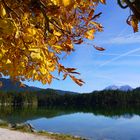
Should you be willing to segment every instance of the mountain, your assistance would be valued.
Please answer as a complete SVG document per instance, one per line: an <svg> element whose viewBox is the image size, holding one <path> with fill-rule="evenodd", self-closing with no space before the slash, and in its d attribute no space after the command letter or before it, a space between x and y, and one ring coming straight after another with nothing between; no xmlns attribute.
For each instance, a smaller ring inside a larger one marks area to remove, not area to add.
<svg viewBox="0 0 140 140"><path fill-rule="evenodd" d="M6 91L4 92L13 91L19 92L26 91L37 91L41 90L41 88L33 87L27 86L29 85L24 85L24 87L21 87L20 84L22 83L13 81L10 79L0 78L0 82L2 83L2 86L0 86L0 91Z"/></svg>
<svg viewBox="0 0 140 140"><path fill-rule="evenodd" d="M120 89L118 90L125 91L132 91L134 89L132 87L128 85L123 85L125 86L120 86Z"/></svg>
<svg viewBox="0 0 140 140"><path fill-rule="evenodd" d="M0 86L0 91L8 92L11 91L19 92L30 91L30 92L33 91L39 91L43 93L54 93L62 95L67 94L77 94L76 92L66 91L61 90L57 90L49 88L45 89L35 87L26 85L27 84L23 85L26 87L20 87L20 82L16 82L11 80L11 79L0 78L0 82L2 83L2 86Z"/></svg>
<svg viewBox="0 0 140 140"><path fill-rule="evenodd" d="M68 94L80 94L77 92L68 91L60 90L55 90L57 94L63 94L61 95Z"/></svg>
<svg viewBox="0 0 140 140"><path fill-rule="evenodd" d="M2 86L0 86L0 91L8 92L9 91L22 92L27 91L31 91L29 92L34 91L32 92L37 91L39 91L43 93L52 93L50 92L62 95L67 94L80 94L76 92L75 92L60 90L48 88L46 89L39 88L31 86L25 85L25 87L20 87L20 82L15 82L10 79L0 78L0 82L2 82ZM119 86L113 85L107 87L103 90L113 90L128 91L132 91L133 89L133 88L128 85ZM134 90L140 90L140 86L139 88L137 88Z"/></svg>
<svg viewBox="0 0 140 140"><path fill-rule="evenodd" d="M119 87L115 85L112 85L107 87L106 86L105 90L118 90L119 88Z"/></svg>
<svg viewBox="0 0 140 140"><path fill-rule="evenodd" d="M128 85L119 86L113 85L110 86L106 87L105 90L114 90L127 91L132 91L134 89Z"/></svg>
<svg viewBox="0 0 140 140"><path fill-rule="evenodd" d="M140 91L140 87L138 87L133 90L135 91Z"/></svg>
<svg viewBox="0 0 140 140"><path fill-rule="evenodd" d="M70 94L80 94L77 92L67 91L55 89L47 88L48 89L44 89L40 90L40 92L46 94L46 93L50 93L55 94L53 93L61 95Z"/></svg>

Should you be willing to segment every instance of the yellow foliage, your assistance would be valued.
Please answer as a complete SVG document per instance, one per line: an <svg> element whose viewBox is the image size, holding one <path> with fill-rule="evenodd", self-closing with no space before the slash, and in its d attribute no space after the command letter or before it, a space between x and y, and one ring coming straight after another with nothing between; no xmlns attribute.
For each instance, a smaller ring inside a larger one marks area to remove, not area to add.
<svg viewBox="0 0 140 140"><path fill-rule="evenodd" d="M0 59L3 59L0 62L0 73L6 76L8 75L13 78L20 80L24 79L41 81L44 84L50 84L52 80L56 78L52 75L55 70L64 74L64 79L68 76L80 86L84 83L81 79L77 79L73 74L80 74L74 71L77 69L71 68L67 68L63 66L60 62L65 54L71 54L74 50L74 44L80 44L84 42L84 38L90 39L94 39L94 32L103 30L99 23L95 24L94 20L94 16L98 17L98 15L94 15L94 10L99 2L105 3L105 0L87 0L89 1L81 0L40 0L34 1L30 0L22 1L2 0L0 3Z"/></svg>
<svg viewBox="0 0 140 140"><path fill-rule="evenodd" d="M85 33L85 37L90 40L94 39L94 34L95 30L93 29L90 30Z"/></svg>
<svg viewBox="0 0 140 140"><path fill-rule="evenodd" d="M0 15L3 19L4 16L6 16L6 11L3 5L3 4L0 3Z"/></svg>
<svg viewBox="0 0 140 140"><path fill-rule="evenodd" d="M42 56L41 58L40 53L32 52L31 51L31 55L32 61L37 61L42 59Z"/></svg>
<svg viewBox="0 0 140 140"><path fill-rule="evenodd" d="M32 28L27 28L26 31L27 34L34 35L36 34L36 29Z"/></svg>
<svg viewBox="0 0 140 140"><path fill-rule="evenodd" d="M3 40L4 39L0 38L0 46L3 44Z"/></svg>
<svg viewBox="0 0 140 140"><path fill-rule="evenodd" d="M101 3L105 4L106 2L106 0L100 0Z"/></svg>
<svg viewBox="0 0 140 140"><path fill-rule="evenodd" d="M11 61L8 59L6 62L6 64L11 64Z"/></svg>
<svg viewBox="0 0 140 140"><path fill-rule="evenodd" d="M46 75L48 71L46 71L48 70L43 67L41 67L39 68L41 73L44 75Z"/></svg>
<svg viewBox="0 0 140 140"><path fill-rule="evenodd" d="M56 31L54 31L53 34L57 36L61 36L61 33Z"/></svg>
<svg viewBox="0 0 140 140"><path fill-rule="evenodd" d="M72 0L63 0L64 7L65 5L66 7L72 4Z"/></svg>
<svg viewBox="0 0 140 140"><path fill-rule="evenodd" d="M16 29L14 24L12 20L10 19L0 19L0 30L1 28L0 32L1 34L5 34L10 35L15 32Z"/></svg>
<svg viewBox="0 0 140 140"><path fill-rule="evenodd" d="M73 0L51 0L54 4L60 6L60 5L64 5L66 7L70 5L70 3L71 5Z"/></svg>

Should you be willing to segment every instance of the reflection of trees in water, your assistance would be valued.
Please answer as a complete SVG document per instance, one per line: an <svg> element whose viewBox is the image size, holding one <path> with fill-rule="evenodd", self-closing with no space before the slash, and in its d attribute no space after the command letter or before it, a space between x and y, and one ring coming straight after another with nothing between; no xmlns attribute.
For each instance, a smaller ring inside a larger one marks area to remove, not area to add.
<svg viewBox="0 0 140 140"><path fill-rule="evenodd" d="M134 114L140 115L140 110L136 108L109 108L111 109L103 108L96 108L92 109L80 108L66 108L62 107L44 108L21 108L5 107L1 107L0 110L0 119L8 122L17 123L25 122L28 120L33 120L45 117L46 118L51 118L63 115L66 115L79 112L88 113L92 113L97 116L100 115L107 116L105 117L110 117L114 119L117 119L121 117L130 119L131 118L132 118Z"/></svg>
<svg viewBox="0 0 140 140"><path fill-rule="evenodd" d="M119 115L112 116L113 119L117 119L122 118L129 119L133 118L134 114L125 114L118 116Z"/></svg>
<svg viewBox="0 0 140 140"><path fill-rule="evenodd" d="M15 108L9 107L11 108L5 107L2 108L0 108L0 119L10 122L16 122L14 123L24 122L28 120L32 120L44 117L49 118L56 117L54 116L59 116L63 114L65 114L67 113L59 110L54 109L36 108Z"/></svg>

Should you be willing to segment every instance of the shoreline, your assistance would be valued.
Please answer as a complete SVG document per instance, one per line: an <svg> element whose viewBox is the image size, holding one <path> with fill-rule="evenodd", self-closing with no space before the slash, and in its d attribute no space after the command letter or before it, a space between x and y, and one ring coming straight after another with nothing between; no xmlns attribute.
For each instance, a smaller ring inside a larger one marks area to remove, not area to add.
<svg viewBox="0 0 140 140"><path fill-rule="evenodd" d="M42 130L43 131L38 131L35 129L29 124L21 123L23 124L12 124L5 122L0 122L0 140L29 140L33 139L36 140L40 139L41 140L88 140L86 139L78 136L74 136L65 134L49 132Z"/></svg>
<svg viewBox="0 0 140 140"><path fill-rule="evenodd" d="M0 140L54 140L52 139L47 136L43 136L35 134L25 132L17 131L6 128L0 128Z"/></svg>

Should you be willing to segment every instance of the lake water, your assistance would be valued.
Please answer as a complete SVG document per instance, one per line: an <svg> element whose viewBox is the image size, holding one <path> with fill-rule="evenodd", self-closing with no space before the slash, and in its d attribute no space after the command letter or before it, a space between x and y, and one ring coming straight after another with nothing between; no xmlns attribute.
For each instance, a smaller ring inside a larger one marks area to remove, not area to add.
<svg viewBox="0 0 140 140"><path fill-rule="evenodd" d="M10 108L6 109L2 108L0 111L1 112L0 117L1 120L5 120L9 122L17 122L15 123L27 122L31 123L37 130L46 130L51 132L68 134L81 136L89 139L90 140L140 140L140 115L139 117L140 111L138 110L122 110L124 109L118 110L108 110L100 109L102 110L96 109L91 111L83 110L85 111L70 109L53 109L49 108L49 109L45 108L35 109L36 108L24 109L14 109Z"/></svg>

